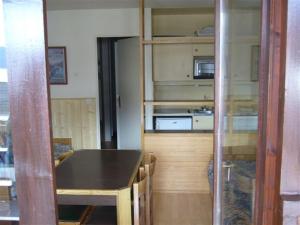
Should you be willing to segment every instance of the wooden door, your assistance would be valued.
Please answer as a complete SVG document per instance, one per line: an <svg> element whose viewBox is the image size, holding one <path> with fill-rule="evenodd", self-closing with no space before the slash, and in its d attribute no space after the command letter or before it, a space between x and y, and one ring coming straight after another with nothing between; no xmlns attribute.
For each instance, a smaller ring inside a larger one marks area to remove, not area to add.
<svg viewBox="0 0 300 225"><path fill-rule="evenodd" d="M131 38L127 39L122 39L117 42L116 53L116 69L117 91L117 95L119 99L117 102L117 109L118 149L141 149L141 136L140 123L141 119L140 104L141 101L140 96L140 90L139 83L140 85L139 70L139 64L137 63L139 58L139 43L138 38Z"/></svg>
<svg viewBox="0 0 300 225"><path fill-rule="evenodd" d="M298 25L296 16L299 3L281 0L261 1L261 20L259 72L258 81L259 81L258 130L256 157L256 177L254 211L253 223L257 225L273 225L282 224L282 206L280 196L280 174L281 166L282 146L284 135L289 138L288 132L283 130L284 112L284 97L287 97L285 88L285 71L297 71L296 67L297 51L294 44L291 44L293 40L297 40L295 33L291 32L286 33L287 17L288 16L293 32ZM226 147L224 143L224 136L228 135L224 127L224 119L228 110L225 98L228 94L225 89L233 89L230 85L230 72L233 68L229 68L225 61L230 52L230 37L233 26L230 30L230 14L232 7L239 1L218 0L216 6L216 86L215 139L215 164L216 174L215 178L214 217L214 225L222 224L224 217L224 205L228 203L224 201L223 193L224 183L224 170L222 166L224 159L224 151ZM292 101L293 109L296 104L299 94L296 88L290 88L293 86L286 86L291 89L289 94L293 97L288 99L288 102ZM292 51L290 56L286 58L286 40L290 40L291 47ZM290 84L297 85L297 78L290 75ZM297 145L297 141L293 142L289 141L289 146ZM285 65L286 59L290 59L291 64ZM287 199L299 199L297 195L292 198L288 197ZM292 127L297 127L292 119ZM287 3L291 8L292 10L287 10ZM296 214L293 222L296 224ZM287 111L293 114L295 111ZM293 12L296 14L290 16ZM298 133L294 130L294 134Z"/></svg>

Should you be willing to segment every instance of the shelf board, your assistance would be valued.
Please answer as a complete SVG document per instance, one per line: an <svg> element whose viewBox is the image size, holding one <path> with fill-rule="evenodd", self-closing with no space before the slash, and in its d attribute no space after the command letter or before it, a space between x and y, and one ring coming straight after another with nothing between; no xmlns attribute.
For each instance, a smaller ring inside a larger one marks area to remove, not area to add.
<svg viewBox="0 0 300 225"><path fill-rule="evenodd" d="M144 40L143 43L144 45L159 44L213 44L214 42L214 37L206 36L204 37L164 37L156 38L152 40Z"/></svg>
<svg viewBox="0 0 300 225"><path fill-rule="evenodd" d="M209 105L214 104L214 100L199 100L197 101L146 101L145 100L144 105L163 106L196 106Z"/></svg>
<svg viewBox="0 0 300 225"><path fill-rule="evenodd" d="M155 37L151 40L143 40L143 44L145 45L149 45L168 44L214 44L215 38L212 36L204 36L200 37L194 36L196 37L183 36L185 37ZM248 43L259 44L260 40L258 36L242 36L240 37L236 37L229 39L230 44L231 43Z"/></svg>

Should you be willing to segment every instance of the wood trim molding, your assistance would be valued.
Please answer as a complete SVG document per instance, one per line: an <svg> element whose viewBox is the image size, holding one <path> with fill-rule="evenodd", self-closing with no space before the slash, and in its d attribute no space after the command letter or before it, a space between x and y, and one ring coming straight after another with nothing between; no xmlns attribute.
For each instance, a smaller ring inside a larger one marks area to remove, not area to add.
<svg viewBox="0 0 300 225"><path fill-rule="evenodd" d="M81 189L83 190L75 189L57 189L56 192L59 195L81 195L96 196L100 195L113 196L117 196L119 191L120 190L100 190L94 189L96 190L91 190Z"/></svg>
<svg viewBox="0 0 300 225"><path fill-rule="evenodd" d="M282 213L280 197L280 181L281 159L282 147L283 125L284 86L285 74L286 20L286 16L287 8L285 0L269 0L267 1L262 1L261 51L260 64L260 71L259 86L260 92L259 115L259 126L257 154L257 169L256 190L255 217L255 225L278 225L282 223Z"/></svg>
<svg viewBox="0 0 300 225"><path fill-rule="evenodd" d="M139 0L139 48L140 54L139 58L140 76L140 84L141 108L141 128L140 126L141 134L141 146L142 152L144 149L144 132L145 122L144 115L145 111L144 107L145 91L145 50L143 42L144 42L145 32L145 9L144 0Z"/></svg>
<svg viewBox="0 0 300 225"><path fill-rule="evenodd" d="M54 164L52 149L51 117L49 95L50 97L47 72L46 47L47 40L46 27L46 5L44 0L30 0L26 1L12 0L10 1L4 1L5 31L7 46L7 56L9 79L9 87L10 91L9 95L11 118L13 149L17 187L18 203L20 214L20 224L44 224L46 220L48 224L57 224Z"/></svg>
<svg viewBox="0 0 300 225"><path fill-rule="evenodd" d="M282 202L283 201L300 201L300 194L285 194L281 195Z"/></svg>

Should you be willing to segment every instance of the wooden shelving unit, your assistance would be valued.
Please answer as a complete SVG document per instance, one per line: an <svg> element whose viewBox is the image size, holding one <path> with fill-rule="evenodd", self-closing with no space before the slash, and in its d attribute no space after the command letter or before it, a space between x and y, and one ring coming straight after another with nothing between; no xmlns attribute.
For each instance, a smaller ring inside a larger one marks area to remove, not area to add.
<svg viewBox="0 0 300 225"><path fill-rule="evenodd" d="M211 36L195 36L161 37L152 37L145 39L145 15L144 0L139 0L139 24L140 50L140 69L141 91L141 114L142 112L141 119L141 138L142 148L144 148L144 139L145 117L145 106L201 106L205 105L214 106L214 100L184 101L149 101L145 100L145 47L151 45L176 44L214 44L215 39Z"/></svg>

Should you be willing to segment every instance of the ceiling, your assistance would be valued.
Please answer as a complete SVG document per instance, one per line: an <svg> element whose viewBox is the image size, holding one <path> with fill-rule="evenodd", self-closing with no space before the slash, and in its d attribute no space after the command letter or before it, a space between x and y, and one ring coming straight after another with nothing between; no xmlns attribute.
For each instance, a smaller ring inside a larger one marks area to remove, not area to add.
<svg viewBox="0 0 300 225"><path fill-rule="evenodd" d="M112 8L137 8L139 0L48 0L48 10L61 10L84 9L94 9L107 8L105 9ZM146 7L155 8L192 8L196 7L200 8L205 7L203 8L214 7L214 0L145 0ZM257 7L259 4L260 0L234 0L238 5Z"/></svg>

